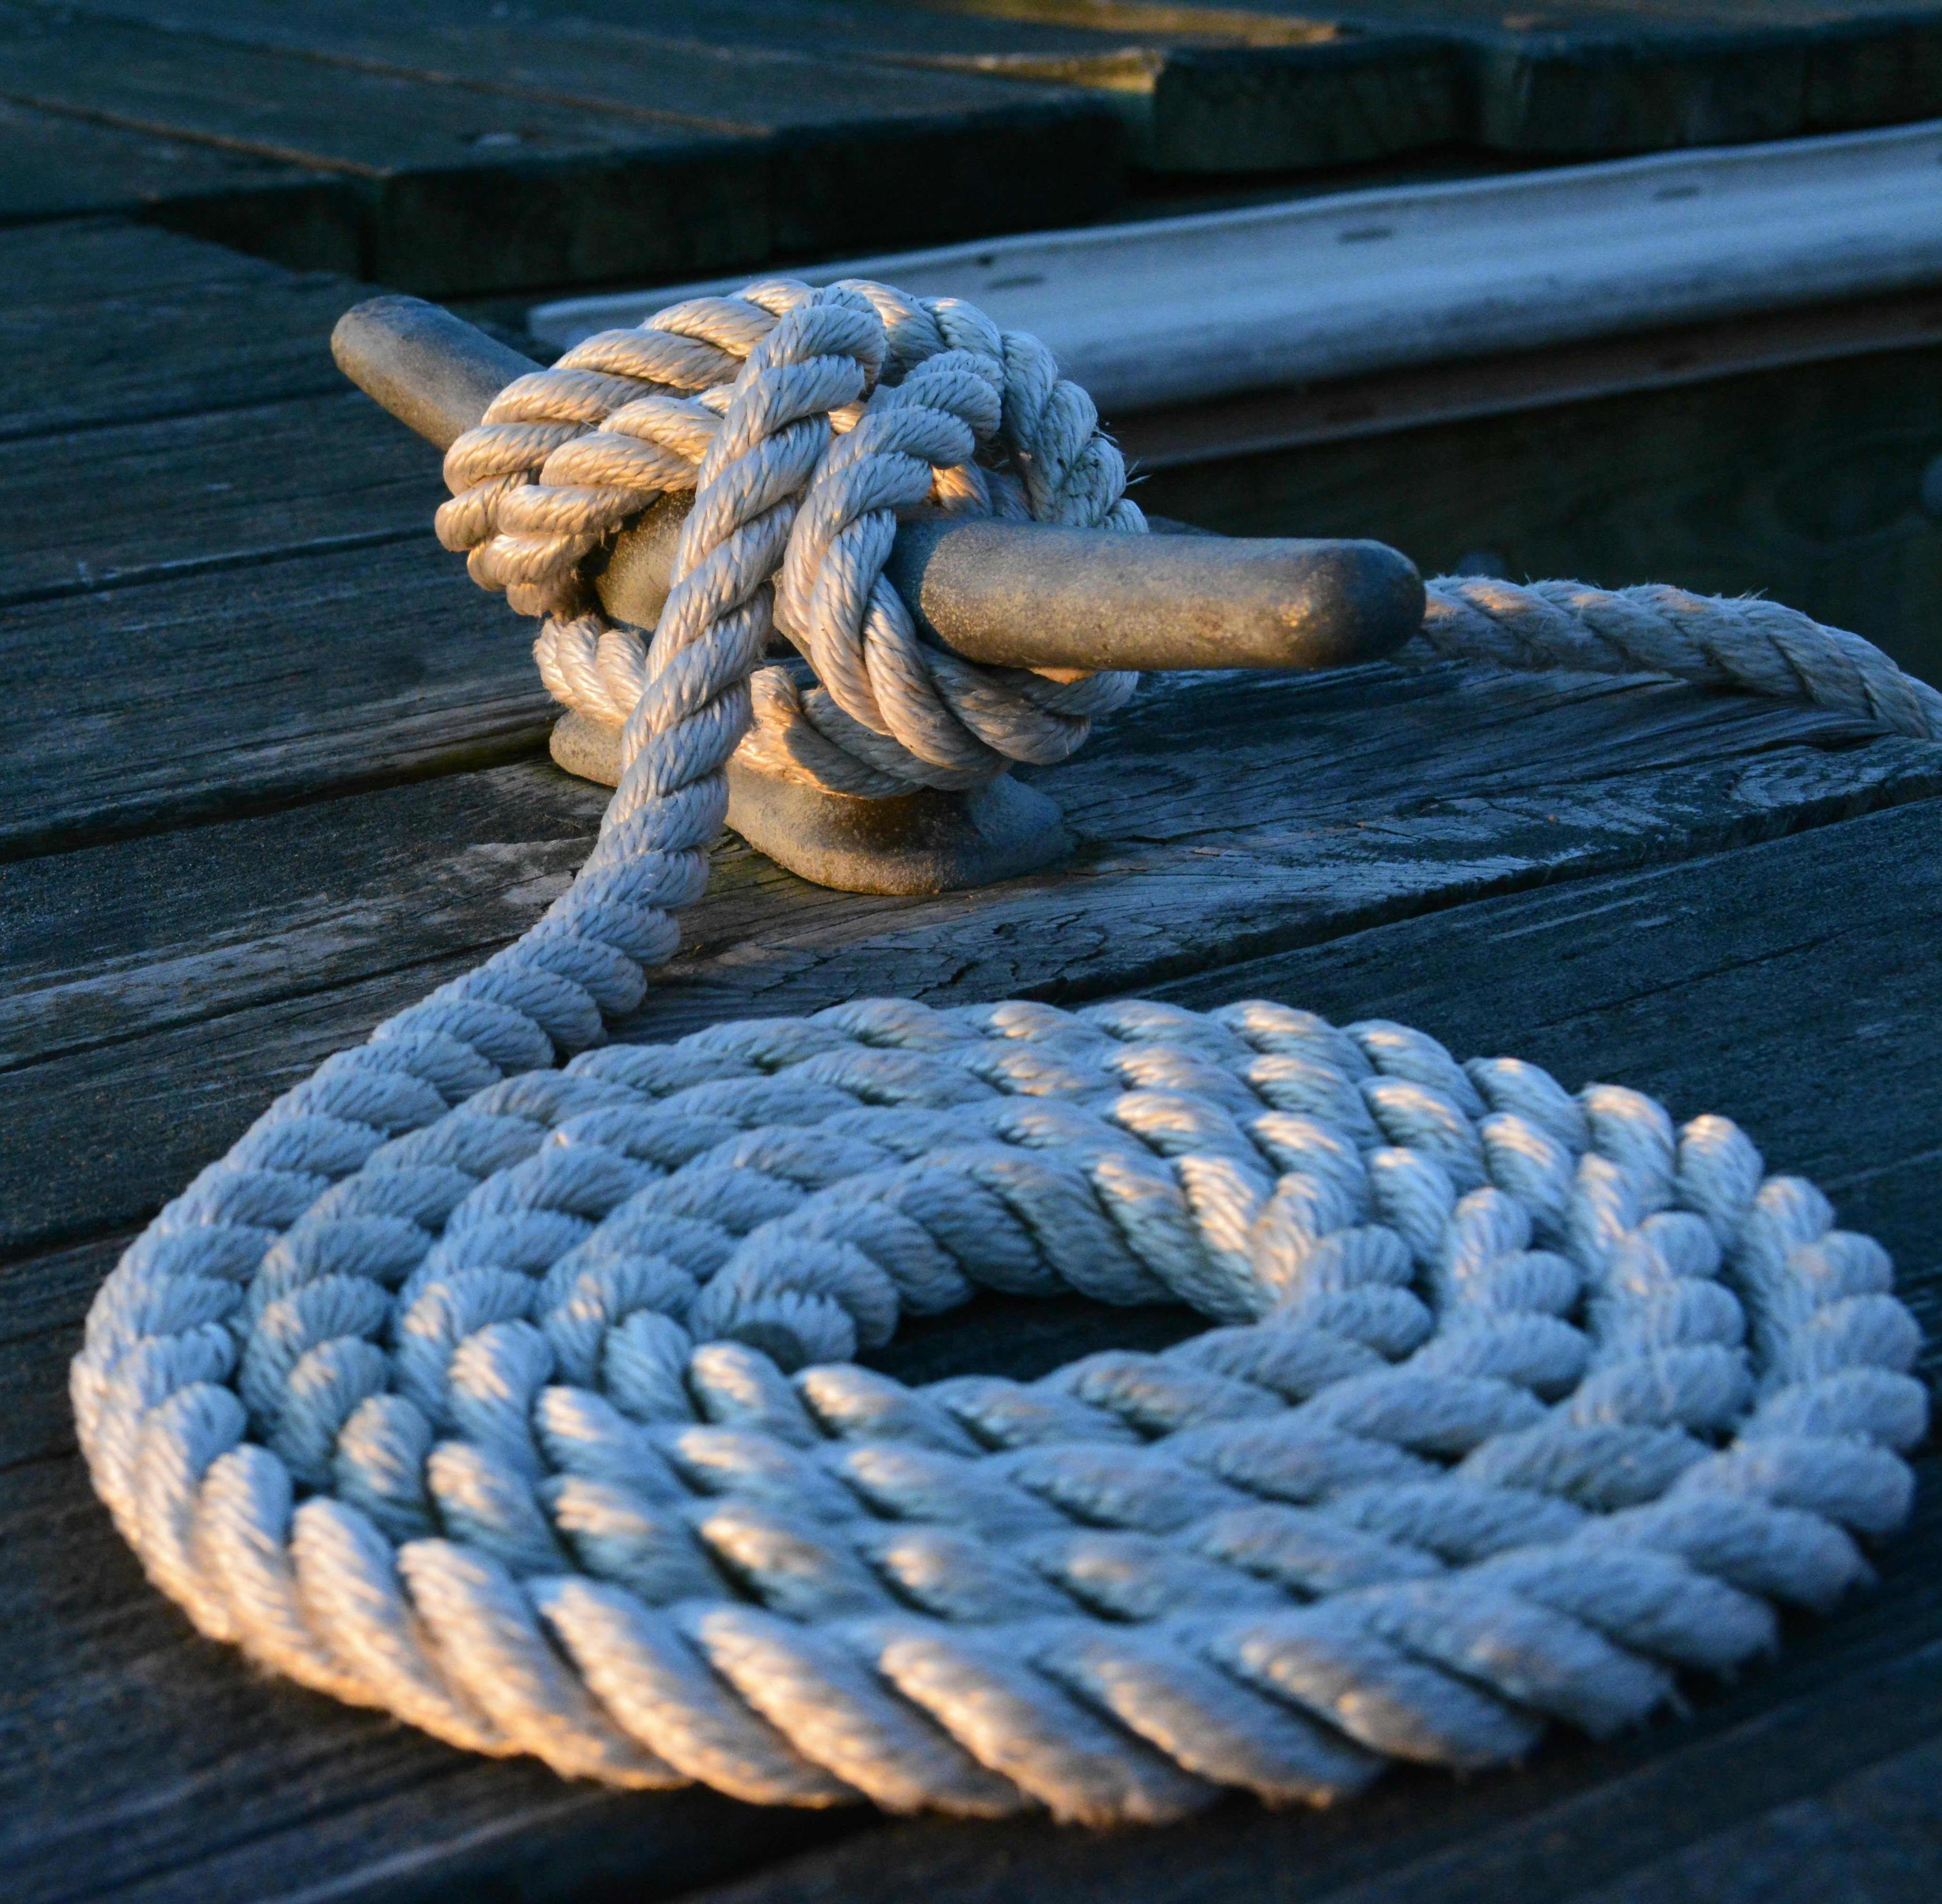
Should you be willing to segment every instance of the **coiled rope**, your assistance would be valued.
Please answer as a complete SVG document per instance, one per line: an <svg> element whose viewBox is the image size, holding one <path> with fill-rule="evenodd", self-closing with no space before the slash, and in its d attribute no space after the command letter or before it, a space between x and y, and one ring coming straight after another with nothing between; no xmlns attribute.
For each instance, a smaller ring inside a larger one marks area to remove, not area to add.
<svg viewBox="0 0 1942 1904"><path fill-rule="evenodd" d="M1034 515L1137 528L1110 447L1042 353L964 310L867 287L769 285L663 316L587 365L584 415L490 420L505 467L461 445L446 534L549 624L556 674L626 699L621 782L579 879L525 938L394 1018L278 1100L131 1246L95 1300L71 1385L93 1483L149 1573L204 1630L305 1685L393 1713L455 1744L636 1787L700 1780L747 1800L1001 1814L1034 1806L1091 1823L1175 1817L1236 1786L1275 1801L1351 1793L1393 1757L1468 1768L1518 1757L1555 1718L1603 1734L1659 1707L1681 1669L1726 1673L1774 1644L1774 1602L1825 1609L1868 1571L1858 1544L1904 1520L1927 1404L1886 1255L1717 1116L1678 1127L1649 1097L1610 1085L1573 1093L1515 1059L1458 1063L1425 1035L1380 1021L1337 1028L1283 1006L850 1004L809 1018L727 1024L661 1048L605 1043L677 941L672 914L697 896L773 627L801 645L822 684L776 697L782 753L856 780L981 772L1048 712L1072 731L1112 697L1053 705L1004 672L905 663L908 623L880 574L895 511L917 494L1022 494ZM1519 664L1634 666L1791 692L1933 734L1938 699L1862 644L1763 605L1468 583L1437 584L1428 639ZM852 1359L980 1288L1190 1305L1216 1325L1162 1355L1094 1355L1033 1383L976 1376L907 1387ZM602 629L574 675L574 563L629 510L678 429L696 497L653 642Z"/></svg>

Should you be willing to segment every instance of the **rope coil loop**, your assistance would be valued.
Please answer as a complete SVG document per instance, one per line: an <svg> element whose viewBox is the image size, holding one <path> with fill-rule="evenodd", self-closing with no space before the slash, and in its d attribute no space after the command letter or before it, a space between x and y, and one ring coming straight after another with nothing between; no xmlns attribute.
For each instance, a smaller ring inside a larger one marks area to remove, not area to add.
<svg viewBox="0 0 1942 1904"><path fill-rule="evenodd" d="M1611 1085L1576 1092L1515 1059L1457 1061L1425 1034L1380 1021L1337 1027L1284 1006L850 1003L807 1018L727 1023L660 1047L606 1042L673 949L725 807L725 763L767 709L786 759L860 761L881 777L979 773L1023 732L930 654L933 705L900 669L909 623L881 577L890 522L920 485L1136 530L1110 447L1043 351L952 303L777 283L678 307L515 387L454 451L443 533L518 601L550 607L550 675L625 714L623 776L586 867L527 937L393 1018L280 1098L129 1248L93 1302L71 1392L95 1487L151 1575L204 1631L296 1680L482 1753L533 1753L563 1774L648 1789L697 1780L755 1801L1133 1822L1180 1817L1235 1786L1274 1802L1345 1797L1394 1758L1463 1768L1515 1759L1556 1719L1602 1734L1654 1712L1682 1671L1729 1672L1774 1645L1776 1604L1827 1608L1868 1572L1861 1546L1904 1519L1927 1401L1886 1254L1717 1116L1678 1125L1650 1097ZM1190 1306L1210 1325L1162 1354L1094 1354L1041 1379L899 1382L856 1359L982 1290ZM575 556L677 475L697 491L652 644L568 613ZM1047 733L1070 736L1120 690L1094 681L1018 688ZM760 665L778 625L814 664L817 687Z"/></svg>

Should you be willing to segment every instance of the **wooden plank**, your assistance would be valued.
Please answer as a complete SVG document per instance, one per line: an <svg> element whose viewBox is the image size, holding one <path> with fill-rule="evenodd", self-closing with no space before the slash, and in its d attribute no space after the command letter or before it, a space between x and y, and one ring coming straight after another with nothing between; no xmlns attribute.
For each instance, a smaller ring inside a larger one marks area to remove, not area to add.
<svg viewBox="0 0 1942 1904"><path fill-rule="evenodd" d="M801 1855L714 1903L819 1896L1034 1901L1120 1894L1177 1904L1298 1884L1303 1896L1561 1898L1641 1867L1919 1747L1942 1726L1942 1495L1931 1457L1916 1526L1884 1554L1882 1586L1832 1621L1794 1623L1783 1661L1729 1690L1695 1688L1700 1716L1599 1746L1561 1739L1520 1772L1464 1783L1404 1773L1337 1814L1269 1813L1238 1801L1176 1830L1099 1836L1030 1825L892 1824L742 1813L694 1796L612 1798L553 1783L528 1767L469 1762L363 1716L253 1676L225 1651L195 1639L117 1544L66 1449L58 1385L81 1310L112 1245L5 1271L1 1394L18 1398L0 1501L11 1563L0 1587L0 1665L15 1694L0 1722L11 1877L23 1899L369 1899L436 1896L597 1897L612 1887L651 1898L781 1855L805 1832L866 1829L852 1844ZM1775 1165L1816 1171L1842 1208L1898 1248L1915 1295L1941 1287L1930 1217L1942 1179L1934 1137L1942 1023L1931 934L1942 889L1942 802L1929 801L1703 860L1499 897L1237 966L1212 960L1172 994L1193 1002L1267 993L1349 1015L1402 1015L1470 1049L1509 1050L1551 1062L1569 1084L1604 1075L1667 1092L1677 1110L1724 1109L1748 1118ZM919 1333L902 1367L924 1376L1032 1357L1030 1327L993 1330L985 1304ZM831 956L816 981L823 996L877 988L893 933ZM1041 892L1031 932L1055 957L1071 880ZM1095 1312L1064 1351L1126 1336L1135 1319ZM987 969L930 985L937 999L990 995ZM730 1012L775 1006L759 959ZM149 1115L118 1162L137 1169L167 1119ZM240 860L213 852L215 898Z"/></svg>
<svg viewBox="0 0 1942 1904"><path fill-rule="evenodd" d="M9 611L0 644L9 677L16 737L0 770L0 854L41 850L109 834L509 758L543 746L553 710L531 663L529 632L424 538L289 556L213 574L191 574L89 597L79 613L69 598L45 599Z"/></svg>
<svg viewBox="0 0 1942 1904"><path fill-rule="evenodd" d="M524 929L565 884L589 844L606 794L538 764L465 775L0 868L7 890L8 1117L35 1117L29 1101L61 1072L93 1074L54 1115L89 1153L11 1229L81 1233L116 1222L115 1210L142 1213L244 1128L267 1093L295 1082L345 1041ZM121 1085L138 1092L145 1108L130 1119L115 1100Z"/></svg>
<svg viewBox="0 0 1942 1904"><path fill-rule="evenodd" d="M11 5L0 8L0 93L18 103L267 157L359 179L367 207L364 270L394 286L432 293L572 282L618 271L663 271L678 258L721 265L759 259L770 245L764 142L596 111L561 101L537 112L531 100L290 59L244 46L155 33L111 22Z"/></svg>
<svg viewBox="0 0 1942 1904"><path fill-rule="evenodd" d="M1446 44L1429 35L1390 34L1290 47L1224 47L1169 48L1154 78L1148 123L1138 152L1153 171L1170 174L1270 173L1352 167L1462 141L1470 122L1462 64Z"/></svg>
<svg viewBox="0 0 1942 1904"><path fill-rule="evenodd" d="M44 322L72 324L74 311L89 305L112 302L135 285L157 300L164 312L173 295L220 285L263 287L285 283L289 274L271 265L222 249L106 218L41 224L0 233L0 314L40 311L63 314ZM24 326L0 365L9 371L34 339ZM11 418L27 393L25 378L5 386L5 413Z"/></svg>
<svg viewBox="0 0 1942 1904"><path fill-rule="evenodd" d="M1370 534L1397 543L1429 574L1464 568L1511 577L1569 576L1610 586L1665 580L1708 593L1760 592L1868 637L1924 678L1942 681L1942 524L1923 502L1925 474L1942 451L1942 348L1932 344L1523 411L1513 411L1159 470L1137 491L1144 507L1234 534Z"/></svg>
<svg viewBox="0 0 1942 1904"><path fill-rule="evenodd" d="M19 439L304 396L342 394L344 381L329 357L328 335L338 314L369 291L348 279L319 274L299 276L212 243L106 219L34 225L0 232L0 440ZM146 499L125 494L115 504L124 513L141 510ZM23 522L11 533L23 542L34 532Z"/></svg>
<svg viewBox="0 0 1942 1904"><path fill-rule="evenodd" d="M0 226L107 213L156 216L177 229L234 244L293 268L358 271L362 262L361 213L356 193L343 182L248 154L35 111L0 99Z"/></svg>
<svg viewBox="0 0 1942 1904"><path fill-rule="evenodd" d="M381 14L350 0L296 0L268 11L243 0L88 0L61 11L128 23L198 43L251 47L332 68L398 76L712 132L750 136L822 130L862 136L873 124L991 111L1028 103L1055 112L1056 98L1042 87L972 83L947 67L893 76L856 56L874 41L854 13L801 14L795 30L764 31L770 13L758 3L718 9L685 0L668 5L577 4L480 10L460 0L415 0L408 11ZM894 38L908 29L896 14L869 8L866 15ZM1059 41L1093 43L1095 35L1064 34Z"/></svg>
<svg viewBox="0 0 1942 1904"><path fill-rule="evenodd" d="M90 11L185 29L220 32L260 44L398 61L410 71L452 70L535 84L545 72L572 97L625 102L680 78L682 98L704 99L732 86L731 116L746 118L774 87L781 58L826 75L842 62L841 96L853 107L867 99L909 100L910 77L964 76L964 110L1055 87L1083 93L1126 124L1135 163L1164 171L1221 174L1364 163L1457 139L1466 123L1460 64L1444 41L1414 33L1343 35L1327 21L1246 15L1238 30L1215 14L1176 8L1170 26L1109 19L1063 23L813 0L546 0L482 16L458 0L430 0L403 23L325 0L267 11L240 0L90 0ZM616 70L592 73L577 54L595 38L621 55ZM643 81L629 70L651 46L672 67ZM994 130L985 158L1004 164L1006 137ZM988 231L1045 219L986 221Z"/></svg>
<svg viewBox="0 0 1942 1904"><path fill-rule="evenodd" d="M1002 325L1039 335L1108 415L1496 352L1530 350L1640 329L1770 312L1830 300L1930 289L1942 275L1942 207L1931 186L1942 156L1942 129L1928 125L1704 155L1664 154L1609 164L1317 196L1177 219L1113 225L813 266L804 275L822 283L852 273L977 303ZM669 298L730 287L727 280L556 302L532 313L534 330L563 347L609 323L638 322Z"/></svg>
<svg viewBox="0 0 1942 1904"><path fill-rule="evenodd" d="M531 670L527 634L437 552L429 523L440 492L436 455L346 388L328 356L329 327L362 290L339 277L300 277L196 242L105 222L0 233L0 271L16 301L0 307L0 412L47 470L36 512L17 525L0 596L11 604L0 644L23 718L0 773L17 797L5 840L14 848L224 807L300 797L335 787L509 757L544 742L547 704Z"/></svg>
<svg viewBox="0 0 1942 1904"><path fill-rule="evenodd" d="M853 103L871 96L868 66L1077 89L1116 109L1132 132L1137 162L1167 174L1229 174L1352 165L1463 140L1515 156L1588 157L1824 132L1919 119L1942 110L1942 28L1931 8L1793 0L1754 8L1726 0L1678 7L1568 3L1520 17L1484 0L1363 0L1320 14L1303 0L1264 0L1240 7L1098 0L919 0L911 6L819 6L792 0L552 0L486 18L451 0L415 9L409 24L322 0L268 11L238 0L91 0L90 11L307 51L324 47L418 73L436 67L553 88L559 97L654 103L746 121L774 86L761 56L784 54L823 69L840 53L848 69L841 89ZM596 33L615 66L604 88L574 54ZM645 76L628 68L653 42L660 50ZM856 231L826 243L870 242Z"/></svg>
<svg viewBox="0 0 1942 1904"><path fill-rule="evenodd" d="M1521 14L1492 0L1348 0L1322 10L1303 0L1148 3L1148 0L908 0L925 10L1071 24L1082 22L1153 33L1181 32L1203 19L1244 42L1257 21L1260 37L1317 16L1346 35L1428 35L1449 50L1459 121L1478 143L1506 154L1579 158L1781 137L1916 120L1942 112L1942 17L1907 0L1563 0ZM1327 42L1273 56L1321 64L1337 48Z"/></svg>
<svg viewBox="0 0 1942 1904"><path fill-rule="evenodd" d="M1345 35L1330 20L1227 9L1069 8L1028 17L1023 10L979 12L864 4L834 7L798 0L540 0L544 16L592 16L722 44L770 44L811 50L838 46L853 58L1088 89L1121 112L1132 137L1131 156L1141 167L1172 175L1270 173L1359 164L1441 145L1462 137L1468 118L1462 65L1444 41L1410 32Z"/></svg>
<svg viewBox="0 0 1942 1904"><path fill-rule="evenodd" d="M0 606L134 584L168 576L233 569L277 557L412 539L427 567L435 564L430 518L445 496L438 453L354 391L120 426L105 425L38 439L35 507L28 543L10 549L0 580Z"/></svg>
<svg viewBox="0 0 1942 1904"><path fill-rule="evenodd" d="M1852 729L1796 710L1671 687L1528 678L1488 681L1442 666L1417 678L1385 667L1331 681L1284 676L1152 681L1132 709L1067 767L1043 777L1083 843L1072 867L977 891L910 901L864 898L806 886L742 847L718 854L711 895L685 922L689 951L656 984L629 1036L672 1036L723 1016L816 1009L856 993L1095 997L1489 893L1723 847L1942 791L1942 747L1892 740L1851 748ZM0 1119L32 1118L46 1140L0 1159L0 1246L19 1249L136 1219L234 1139L277 1089L538 916L589 844L599 797L538 764L0 868L1 911L19 923L4 969L14 997L0 1023ZM373 739L350 688L313 721L329 768L348 776ZM220 697L263 720L274 677L254 699L188 687L180 621L168 617L177 647L171 674L195 710ZM106 813L127 812L130 786L120 762L96 770ZM161 777L174 742L150 708Z"/></svg>
<svg viewBox="0 0 1942 1904"><path fill-rule="evenodd" d="M1124 454L1143 471L1552 406L1644 390L1681 388L1757 370L1800 369L1844 358L1933 345L1942 332L1942 291L1925 290L1763 313L1706 324L1673 326L1535 351L1514 351L1349 378L1325 379L1207 402L1114 413L1110 427Z"/></svg>
<svg viewBox="0 0 1942 1904"><path fill-rule="evenodd" d="M352 12L320 0L277 8L161 4L103 9L77 48L69 19L13 10L5 90L17 96L304 161L365 179L371 201L366 271L390 284L433 295L587 281L697 265L755 264L776 248L798 252L1084 219L1117 195L1119 127L1111 114L1080 95L939 72L902 72L786 51L723 51L572 20L540 34L460 8Z"/></svg>
<svg viewBox="0 0 1942 1904"><path fill-rule="evenodd" d="M236 399L252 403L341 392L343 381L328 358L328 332L341 311L369 292L348 280L320 274L267 284L215 282L193 286L159 302L152 288L87 302L84 328L75 308L47 304L0 311L0 350L9 360L0 377L10 403L0 417L0 440L20 441L105 422L170 418L211 411ZM31 383L18 368L30 342L38 377ZM0 256L15 249L12 233L0 234Z"/></svg>
<svg viewBox="0 0 1942 1904"><path fill-rule="evenodd" d="M609 792L535 761L441 778L401 788L17 863L2 871L10 927L0 958L0 1067L28 1065L63 1053L107 1049L156 1033L216 1024L240 1012L321 999L347 984L425 983L412 974L516 936L564 885L589 844Z"/></svg>
<svg viewBox="0 0 1942 1904"><path fill-rule="evenodd" d="M1932 1897L1942 1886L1942 1855L1933 1823L1932 1795L1942 1772L1942 1738L1900 1751L1816 1792L1713 1834L1592 1893L1597 1904L1669 1904L1677 1899L1737 1893L1776 1904L1809 1904L1833 1893L1883 1899Z"/></svg>

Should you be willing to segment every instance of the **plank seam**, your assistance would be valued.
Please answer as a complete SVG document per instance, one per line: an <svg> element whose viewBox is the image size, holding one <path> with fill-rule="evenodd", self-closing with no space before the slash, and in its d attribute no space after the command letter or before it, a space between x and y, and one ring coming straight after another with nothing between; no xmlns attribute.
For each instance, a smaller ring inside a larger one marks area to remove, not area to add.
<svg viewBox="0 0 1942 1904"><path fill-rule="evenodd" d="M0 606L24 606L41 602L102 595L195 577L273 566L285 562L415 541L433 540L432 531L421 525L311 538L303 542L153 563L0 594Z"/></svg>

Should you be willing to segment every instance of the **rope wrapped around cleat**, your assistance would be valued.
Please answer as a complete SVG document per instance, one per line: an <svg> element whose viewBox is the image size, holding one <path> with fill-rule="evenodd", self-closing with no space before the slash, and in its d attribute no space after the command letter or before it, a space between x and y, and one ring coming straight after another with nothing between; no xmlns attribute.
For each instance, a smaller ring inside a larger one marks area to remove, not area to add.
<svg viewBox="0 0 1942 1904"><path fill-rule="evenodd" d="M622 723L639 701L648 673L647 640L602 615L584 565L609 537L664 496L695 491L746 364L787 316L821 296L868 306L880 329L850 372L825 367L853 396L830 406L828 426L839 438L817 466L775 586L774 628L808 664L757 669L746 755L770 774L865 797L979 785L1018 763L1056 764L1082 745L1093 720L1124 705L1136 678L1123 672L1072 678L972 663L920 639L908 611L883 574L899 510L1144 531L1144 516L1125 494L1125 465L1085 392L1061 377L1046 347L955 298L921 298L864 280L819 292L781 279L668 307L636 329L602 332L508 387L445 459L453 497L438 513L439 533L480 583L544 622L535 650L547 687L562 705L599 721ZM1861 638L1769 602L1702 597L1660 586L1619 590L1445 577L1430 582L1424 630L1414 652L1528 669L1651 673L1818 704L1918 738L1942 738L1942 696Z"/></svg>
<svg viewBox="0 0 1942 1904"><path fill-rule="evenodd" d="M720 557L739 592L774 584L773 625L813 669L813 682L781 666L758 671L747 749L772 774L864 797L982 784L1017 762L1055 764L1083 743L1092 720L1124 704L1137 677L1110 672L1075 680L971 663L920 640L908 611L883 574L900 509L1144 532L1118 450L1098 429L1096 409L1036 338L1000 331L983 313L957 299L922 299L865 280L819 294L792 280L752 284L739 297L691 299L657 314L640 329L602 332L508 387L445 459L453 497L438 513L439 534L484 586L504 589L516 609L546 617L535 652L548 688L565 706L601 721L623 722L639 702L650 669L646 641L602 615L581 566L605 538L662 497L719 479L730 461L789 536L786 560L757 539ZM715 448L750 363L777 415L744 416L768 441ZM792 317L833 295L820 320ZM800 333L821 322L821 355Z"/></svg>
<svg viewBox="0 0 1942 1904"><path fill-rule="evenodd" d="M701 325L665 321L651 381L727 399L629 396L692 421L697 499L623 736L623 779L579 879L525 938L394 1018L277 1101L130 1247L94 1302L72 1394L95 1486L149 1573L204 1631L293 1679L484 1753L533 1753L564 1774L648 1788L698 1780L750 1801L1139 1822L1180 1817L1233 1786L1276 1802L1346 1796L1395 1758L1466 1768L1518 1758L1555 1719L1601 1734L1651 1714L1684 1671L1726 1673L1774 1645L1776 1606L1827 1609L1868 1572L1861 1545L1903 1521L1927 1406L1886 1255L1720 1117L1686 1122L1621 1086L1565 1089L1515 1059L1457 1061L1424 1034L1378 1021L1337 1028L1285 1006L848 1004L807 1018L727 1023L664 1047L607 1042L677 941L672 914L699 894L763 653L780 617L821 672L849 651L816 631L893 625L880 579L884 528L843 490L881 451L962 483L1011 389L955 361L983 320L864 289L759 286ZM1034 1382L971 1376L910 1387L856 1359L983 1289L1191 1306L1211 1325L1163 1354L1095 1354ZM1735 678L1732 644L1679 647L1705 611L1634 590L1599 623L1608 661ZM1472 611L1536 662L1570 592L1449 584L1429 638L1460 642ZM1776 611L1733 604L1805 688L1913 721L1929 703L1860 660L1836 681ZM502 582L550 489L602 488L475 467L460 497ZM558 456L602 415L498 424ZM948 349L898 345L903 308L924 309ZM901 447L844 453L881 417ZM574 537L623 519L590 502Z"/></svg>

